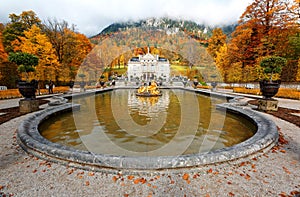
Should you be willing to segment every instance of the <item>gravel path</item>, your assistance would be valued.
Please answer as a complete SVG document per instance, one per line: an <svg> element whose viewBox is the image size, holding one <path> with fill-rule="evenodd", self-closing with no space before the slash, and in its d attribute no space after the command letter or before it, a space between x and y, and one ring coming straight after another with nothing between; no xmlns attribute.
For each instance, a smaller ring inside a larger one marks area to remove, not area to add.
<svg viewBox="0 0 300 197"><path fill-rule="evenodd" d="M300 128L292 124L269 115L266 115L274 121L280 129L287 143L283 139L279 145L268 152L254 158L245 158L234 162L212 165L194 169L186 169L178 171L161 171L152 175L122 175L121 173L109 174L97 172L91 172L64 166L38 159L27 154L19 147L16 141L16 130L21 121L28 115L11 120L1 125L0 127L0 197L5 196L107 196L252 196L298 196L295 194L300 192Z"/></svg>

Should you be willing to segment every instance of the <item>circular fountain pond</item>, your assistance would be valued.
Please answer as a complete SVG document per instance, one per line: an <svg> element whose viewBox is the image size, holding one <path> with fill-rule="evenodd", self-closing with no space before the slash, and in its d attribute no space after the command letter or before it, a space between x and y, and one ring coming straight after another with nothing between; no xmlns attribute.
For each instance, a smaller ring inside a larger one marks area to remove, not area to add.
<svg viewBox="0 0 300 197"><path fill-rule="evenodd" d="M252 110L247 110L226 103L226 97L205 96L194 91L178 90L162 90L162 97L139 97L135 95L135 90L125 89L119 89L111 91L101 91L96 94L72 99L72 103L54 107L50 107L29 117L18 129L18 139L22 147L29 152L40 157L84 168L96 170L102 170L106 168L123 169L148 170L193 167L214 163L227 161L251 155L260 150L269 148L276 143L278 136L277 129L274 123Z"/></svg>

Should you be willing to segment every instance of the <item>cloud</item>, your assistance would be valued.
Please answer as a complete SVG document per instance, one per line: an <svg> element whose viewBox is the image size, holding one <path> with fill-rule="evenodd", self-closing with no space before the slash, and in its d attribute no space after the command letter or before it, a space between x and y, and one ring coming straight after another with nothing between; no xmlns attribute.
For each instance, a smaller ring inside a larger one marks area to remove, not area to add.
<svg viewBox="0 0 300 197"><path fill-rule="evenodd" d="M131 0L127 1L121 0L83 0L53 0L49 1L33 0L22 1L18 0L9 0L1 3L0 12L0 21L5 23L9 21L8 16L11 13L19 14L23 11L28 10L33 10L41 20L45 20L49 18L55 18L59 20L65 20L71 24L76 24L78 31L90 36L98 33L103 29L110 24L114 22L132 20L137 20L150 17L162 17L166 16L174 18L179 18L193 20L199 23L214 24L223 24L236 22L241 14L242 14L251 1L251 0L195 0L171 0L153 0L149 1L139 0Z"/></svg>

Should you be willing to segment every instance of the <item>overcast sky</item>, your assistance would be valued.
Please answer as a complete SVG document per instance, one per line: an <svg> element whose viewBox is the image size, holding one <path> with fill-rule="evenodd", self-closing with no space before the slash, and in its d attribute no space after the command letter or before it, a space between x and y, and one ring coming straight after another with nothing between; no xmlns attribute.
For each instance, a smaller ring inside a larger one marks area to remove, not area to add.
<svg viewBox="0 0 300 197"><path fill-rule="evenodd" d="M193 20L198 23L214 24L226 24L236 22L246 8L253 0L1 0L0 7L0 22L5 23L9 22L8 14L12 13L19 14L23 11L33 10L42 21L55 18L59 20L64 20L71 24L76 25L78 31L88 36L91 36L97 34L107 26L115 22L142 19L152 17L167 17Z"/></svg>

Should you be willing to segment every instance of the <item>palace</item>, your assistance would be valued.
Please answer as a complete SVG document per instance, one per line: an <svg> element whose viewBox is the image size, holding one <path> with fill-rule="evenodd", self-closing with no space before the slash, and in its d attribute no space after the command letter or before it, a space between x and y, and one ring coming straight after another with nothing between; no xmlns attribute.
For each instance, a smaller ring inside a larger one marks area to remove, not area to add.
<svg viewBox="0 0 300 197"><path fill-rule="evenodd" d="M148 48L148 53L144 55L140 55L137 57L132 57L128 62L128 68L127 73L128 79L129 81L138 80L142 80L146 81L157 80L169 81L170 75L170 65L168 59L160 57L157 55L153 55L149 53L149 49Z"/></svg>

